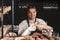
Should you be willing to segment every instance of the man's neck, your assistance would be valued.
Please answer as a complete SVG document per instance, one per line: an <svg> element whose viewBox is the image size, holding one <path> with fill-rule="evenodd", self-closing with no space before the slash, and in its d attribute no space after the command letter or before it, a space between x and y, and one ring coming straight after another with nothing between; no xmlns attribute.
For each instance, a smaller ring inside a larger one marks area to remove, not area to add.
<svg viewBox="0 0 60 40"><path fill-rule="evenodd" d="M29 19L33 22L35 22L36 19Z"/></svg>

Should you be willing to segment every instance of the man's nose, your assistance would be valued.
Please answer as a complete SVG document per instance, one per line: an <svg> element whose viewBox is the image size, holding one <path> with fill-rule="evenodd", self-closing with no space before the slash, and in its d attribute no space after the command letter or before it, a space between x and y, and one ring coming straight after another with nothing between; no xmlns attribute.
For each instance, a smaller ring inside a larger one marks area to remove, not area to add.
<svg viewBox="0 0 60 40"><path fill-rule="evenodd" d="M31 14L33 14L32 12Z"/></svg>

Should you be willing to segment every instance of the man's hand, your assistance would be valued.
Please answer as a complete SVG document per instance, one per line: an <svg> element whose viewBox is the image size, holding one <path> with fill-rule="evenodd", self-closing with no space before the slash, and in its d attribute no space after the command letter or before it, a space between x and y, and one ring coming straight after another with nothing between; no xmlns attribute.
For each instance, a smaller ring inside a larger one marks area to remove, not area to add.
<svg viewBox="0 0 60 40"><path fill-rule="evenodd" d="M26 36L30 34L31 34L31 32L36 30L36 27L32 26L28 27L23 33L22 36Z"/></svg>
<svg viewBox="0 0 60 40"><path fill-rule="evenodd" d="M42 30L43 29L50 30L54 29L50 26L46 25L41 25L36 22L34 26L36 26L37 29Z"/></svg>

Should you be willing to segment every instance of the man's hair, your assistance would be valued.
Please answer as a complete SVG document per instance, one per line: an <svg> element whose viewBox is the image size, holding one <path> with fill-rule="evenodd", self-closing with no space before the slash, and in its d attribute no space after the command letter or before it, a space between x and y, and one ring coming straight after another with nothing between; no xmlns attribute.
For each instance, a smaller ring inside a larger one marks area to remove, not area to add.
<svg viewBox="0 0 60 40"><path fill-rule="evenodd" d="M36 6L32 5L31 5L27 7L27 11L30 9L36 9Z"/></svg>

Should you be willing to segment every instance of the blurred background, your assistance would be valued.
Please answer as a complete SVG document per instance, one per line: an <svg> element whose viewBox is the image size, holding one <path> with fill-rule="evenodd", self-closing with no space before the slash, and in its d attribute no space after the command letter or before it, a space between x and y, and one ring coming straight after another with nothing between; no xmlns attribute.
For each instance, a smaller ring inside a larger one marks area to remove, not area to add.
<svg viewBox="0 0 60 40"><path fill-rule="evenodd" d="M55 1L51 0L50 1L48 0L14 0L14 25L19 25L21 21L27 18L26 11L27 6L31 4L36 6L37 8L37 14L38 12L37 17L40 18L41 18L47 22L47 24L53 27L55 32L59 32L60 34L60 4L58 0L53 0ZM3 17L3 24L6 25L12 25L12 10L7 13L9 14L5 14ZM3 3L4 6L12 6L12 0L4 0ZM0 0L0 7L2 4L2 0ZM0 23L1 25L1 20Z"/></svg>

